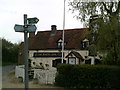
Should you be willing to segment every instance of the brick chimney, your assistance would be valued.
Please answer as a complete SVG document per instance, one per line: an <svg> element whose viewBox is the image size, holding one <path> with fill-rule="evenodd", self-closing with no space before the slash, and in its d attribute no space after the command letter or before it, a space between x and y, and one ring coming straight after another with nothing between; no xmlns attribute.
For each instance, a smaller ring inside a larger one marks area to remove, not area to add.
<svg viewBox="0 0 120 90"><path fill-rule="evenodd" d="M57 30L57 26L55 25L51 25L51 36L54 36L55 35Z"/></svg>

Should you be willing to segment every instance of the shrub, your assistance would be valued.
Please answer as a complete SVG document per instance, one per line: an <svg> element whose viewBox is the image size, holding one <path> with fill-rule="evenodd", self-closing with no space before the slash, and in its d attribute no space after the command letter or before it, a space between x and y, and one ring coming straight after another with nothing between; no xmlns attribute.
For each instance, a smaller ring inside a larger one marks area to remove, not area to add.
<svg viewBox="0 0 120 90"><path fill-rule="evenodd" d="M57 68L58 73L55 79L55 84L59 86L73 88L120 88L120 76L119 78L120 74L120 67L114 66L98 65L77 65L63 64L59 64Z"/></svg>

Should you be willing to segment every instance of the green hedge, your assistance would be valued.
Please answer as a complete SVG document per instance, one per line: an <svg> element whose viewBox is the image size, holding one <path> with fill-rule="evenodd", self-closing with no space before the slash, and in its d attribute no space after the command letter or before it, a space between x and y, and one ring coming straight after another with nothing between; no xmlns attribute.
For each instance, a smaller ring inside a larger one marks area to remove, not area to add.
<svg viewBox="0 0 120 90"><path fill-rule="evenodd" d="M55 84L58 86L73 88L120 88L120 67L116 66L94 65L77 65L63 64L59 64L57 67L57 71L58 71L57 75L55 79Z"/></svg>

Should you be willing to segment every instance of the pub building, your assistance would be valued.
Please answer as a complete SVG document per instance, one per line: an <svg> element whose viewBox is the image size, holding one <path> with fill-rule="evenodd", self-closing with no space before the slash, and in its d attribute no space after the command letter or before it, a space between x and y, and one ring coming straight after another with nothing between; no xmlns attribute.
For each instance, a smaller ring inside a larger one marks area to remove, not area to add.
<svg viewBox="0 0 120 90"><path fill-rule="evenodd" d="M60 63L62 63L62 36L63 30L57 30L57 26L56 25L52 25L51 28L51 30L42 31L38 31L36 35L34 32L29 33L29 39L28 37L29 44L28 42L29 56L29 65L31 68L44 69L49 69L54 68ZM64 58L63 63L68 64L95 64L95 60L99 60L97 59L95 59L95 57L91 56L89 56L89 50L85 47L88 47L90 42L88 41L90 40L85 37L86 35L86 31L87 33L89 29L87 28L79 28L75 29L65 29L64 32L64 50L63 55L64 53ZM24 47L23 43L21 43L21 47L19 53L18 65L23 64L23 54L24 52L23 45ZM97 58L98 58L97 56L96 57Z"/></svg>

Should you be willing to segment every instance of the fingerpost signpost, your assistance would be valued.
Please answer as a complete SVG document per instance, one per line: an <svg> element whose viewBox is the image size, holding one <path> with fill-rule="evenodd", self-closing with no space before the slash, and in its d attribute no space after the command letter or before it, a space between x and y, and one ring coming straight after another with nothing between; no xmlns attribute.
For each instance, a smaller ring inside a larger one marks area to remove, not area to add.
<svg viewBox="0 0 120 90"><path fill-rule="evenodd" d="M15 30L15 32L20 32L24 33L24 57L25 71L25 77L24 75L25 81L24 79L25 86L25 90L28 90L29 88L29 82L28 69L28 33L33 32L35 32L37 28L35 25L36 24L38 24L36 23L40 20L39 19L35 17L33 18L27 18L27 14L24 14L24 25L21 25L15 24L14 28Z"/></svg>

